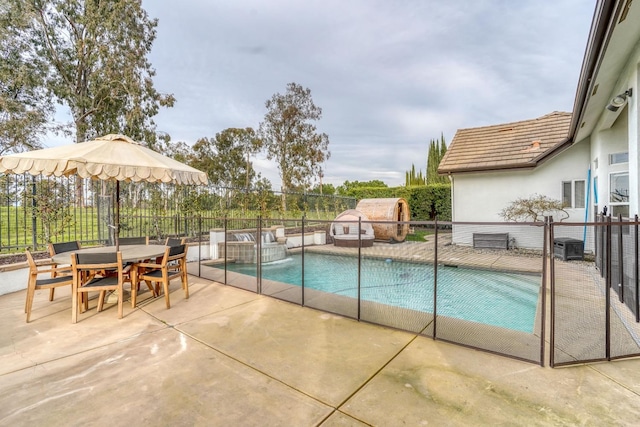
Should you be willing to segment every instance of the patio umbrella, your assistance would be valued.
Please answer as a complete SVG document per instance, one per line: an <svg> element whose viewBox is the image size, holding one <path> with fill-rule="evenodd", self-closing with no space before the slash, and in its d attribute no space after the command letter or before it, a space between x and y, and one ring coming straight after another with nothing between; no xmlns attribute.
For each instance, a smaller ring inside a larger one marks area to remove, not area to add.
<svg viewBox="0 0 640 427"><path fill-rule="evenodd" d="M86 142L26 152L0 156L0 172L18 174L28 173L32 175L54 176L58 177L76 175L81 177L109 181L116 181L115 224L115 242L118 249L119 221L119 181L205 185L208 181L206 173L158 153L123 135L110 134Z"/></svg>

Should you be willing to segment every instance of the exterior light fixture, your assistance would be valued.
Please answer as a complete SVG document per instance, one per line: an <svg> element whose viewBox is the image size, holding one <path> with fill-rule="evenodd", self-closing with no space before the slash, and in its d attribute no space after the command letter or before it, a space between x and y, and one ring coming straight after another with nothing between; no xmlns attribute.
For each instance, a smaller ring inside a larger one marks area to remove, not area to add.
<svg viewBox="0 0 640 427"><path fill-rule="evenodd" d="M623 93L622 93L614 97L611 101L607 106L607 109L614 112L618 110L620 107L624 106L627 101L627 97L633 96L632 95L632 88L630 88Z"/></svg>

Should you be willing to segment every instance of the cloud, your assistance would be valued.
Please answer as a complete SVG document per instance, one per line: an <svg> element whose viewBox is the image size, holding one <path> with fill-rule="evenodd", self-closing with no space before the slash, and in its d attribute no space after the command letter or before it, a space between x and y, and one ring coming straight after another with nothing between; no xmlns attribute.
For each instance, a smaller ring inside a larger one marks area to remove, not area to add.
<svg viewBox="0 0 640 427"><path fill-rule="evenodd" d="M418 169L425 169L429 140L443 134L449 143L457 129L528 119L559 110L570 112L594 6L576 0L499 2L480 0L471 2L359 0L341 1L248 0L226 1L192 0L177 7L175 3L144 0L142 4L152 18L158 18L157 38L149 59L158 72L154 83L161 92L173 93L178 100L174 108L161 111L155 120L159 130L168 132L174 141L192 142L231 127L257 127L266 112L264 102L276 93L284 93L287 83L295 82L311 89L314 102L324 110L318 128L329 135L332 155L326 165L325 182L341 185L344 181L380 179L391 185L403 185L405 173L414 163ZM278 170L261 155L254 164L278 188Z"/></svg>

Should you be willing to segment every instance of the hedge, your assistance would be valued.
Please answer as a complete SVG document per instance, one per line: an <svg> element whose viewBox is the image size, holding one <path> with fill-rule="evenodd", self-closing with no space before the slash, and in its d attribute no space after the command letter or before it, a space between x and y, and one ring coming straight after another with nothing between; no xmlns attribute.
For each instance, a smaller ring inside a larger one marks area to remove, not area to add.
<svg viewBox="0 0 640 427"><path fill-rule="evenodd" d="M437 217L439 221L451 221L451 193L449 184L430 184L432 185L404 187L361 187L353 189L349 192L349 196L355 197L357 200L373 198L404 198L407 202L410 208L412 221L429 221L433 220Z"/></svg>

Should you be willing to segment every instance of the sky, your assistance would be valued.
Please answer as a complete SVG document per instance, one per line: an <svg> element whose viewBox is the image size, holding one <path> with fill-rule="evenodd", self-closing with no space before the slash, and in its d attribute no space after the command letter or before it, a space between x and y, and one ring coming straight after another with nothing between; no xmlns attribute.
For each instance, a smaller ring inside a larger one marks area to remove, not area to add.
<svg viewBox="0 0 640 427"><path fill-rule="evenodd" d="M266 112L265 102L277 93L285 94L287 84L293 82L310 89L314 103L324 111L317 130L329 136L330 159L326 162L323 182L339 186L345 181L381 180L390 186L404 185L406 172L413 166L425 172L429 141L443 136L449 145L457 129L491 125L536 118L555 111L571 111L596 0L304 0L190 0L182 2L143 0L143 6L151 18L158 18L157 36L149 59L157 73L153 82L161 93L173 93L178 102L155 117L158 131L169 133L173 141L193 142L232 127L258 127ZM278 189L281 183L275 163L262 154L253 159L255 168Z"/></svg>

